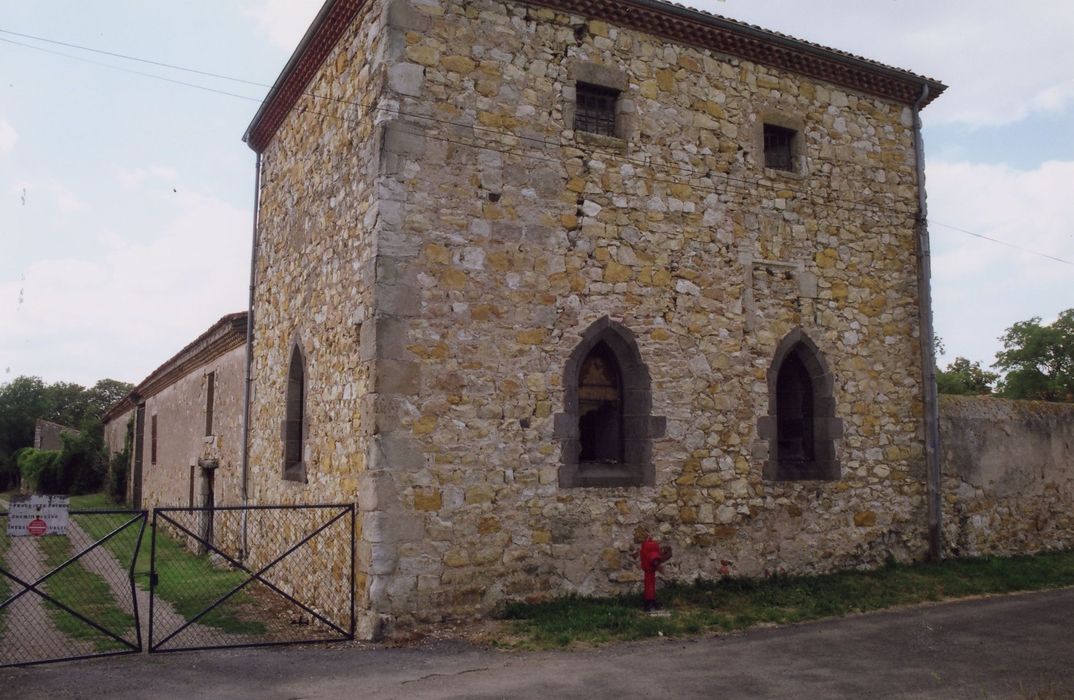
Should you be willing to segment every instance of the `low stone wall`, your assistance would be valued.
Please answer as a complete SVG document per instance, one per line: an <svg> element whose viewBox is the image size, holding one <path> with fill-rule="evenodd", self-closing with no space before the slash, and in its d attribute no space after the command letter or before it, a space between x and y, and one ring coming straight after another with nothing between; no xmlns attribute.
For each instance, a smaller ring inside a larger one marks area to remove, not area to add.
<svg viewBox="0 0 1074 700"><path fill-rule="evenodd" d="M1020 554L1074 547L1074 405L973 397L944 396L939 404L943 479L945 548L950 556L976 556L992 554Z"/></svg>

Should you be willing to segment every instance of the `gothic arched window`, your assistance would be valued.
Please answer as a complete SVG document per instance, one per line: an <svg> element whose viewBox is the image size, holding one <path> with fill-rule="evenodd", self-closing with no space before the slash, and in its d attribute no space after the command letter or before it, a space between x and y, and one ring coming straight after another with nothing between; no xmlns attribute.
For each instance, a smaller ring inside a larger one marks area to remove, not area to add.
<svg viewBox="0 0 1074 700"><path fill-rule="evenodd" d="M578 384L580 461L587 462L621 463L623 459L623 408L620 372L614 353L602 341L593 348L582 363Z"/></svg>
<svg viewBox="0 0 1074 700"><path fill-rule="evenodd" d="M833 379L822 353L801 329L795 329L780 343L768 374L769 396L769 414L758 421L759 436L769 441L769 458L764 467L764 477L776 480L835 480L840 478L840 466L835 457L834 440L842 438L842 421L835 416L835 403L832 393Z"/></svg>
<svg viewBox="0 0 1074 700"><path fill-rule="evenodd" d="M664 418L651 416L650 376L631 333L627 328L604 317L589 327L566 363L564 377L564 412L555 416L555 437L561 440L560 487L604 487L652 485L656 479L651 458L651 439L664 436L666 422Z"/></svg>

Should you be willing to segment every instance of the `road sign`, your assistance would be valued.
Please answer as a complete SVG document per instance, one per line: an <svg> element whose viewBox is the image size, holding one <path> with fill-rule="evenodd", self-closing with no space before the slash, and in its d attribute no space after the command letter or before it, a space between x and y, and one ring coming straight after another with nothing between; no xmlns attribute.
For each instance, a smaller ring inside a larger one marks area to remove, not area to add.
<svg viewBox="0 0 1074 700"><path fill-rule="evenodd" d="M9 536L67 535L69 500L67 496L16 495L11 498L9 511L7 532Z"/></svg>

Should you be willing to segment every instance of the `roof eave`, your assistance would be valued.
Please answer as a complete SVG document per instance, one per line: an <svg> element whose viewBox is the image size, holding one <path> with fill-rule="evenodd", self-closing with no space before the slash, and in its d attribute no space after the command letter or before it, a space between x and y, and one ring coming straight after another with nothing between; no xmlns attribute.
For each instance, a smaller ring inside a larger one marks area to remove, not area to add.
<svg viewBox="0 0 1074 700"><path fill-rule="evenodd" d="M686 45L692 45L790 71L909 105L917 104L923 84L928 86L927 98L917 106L923 108L947 89L942 82L901 69L751 25L661 0L518 0L525 4L545 6L558 11L585 16L598 17ZM261 153L269 144L286 115L294 106L349 23L371 0L326 0L321 9L265 98L243 136L244 141L256 152ZM634 12L659 21L646 23L640 16L631 21Z"/></svg>
<svg viewBox="0 0 1074 700"><path fill-rule="evenodd" d="M248 126L243 136L243 141L249 145L252 133L294 68L299 62L326 19L335 0L326 0L300 42L285 65Z"/></svg>

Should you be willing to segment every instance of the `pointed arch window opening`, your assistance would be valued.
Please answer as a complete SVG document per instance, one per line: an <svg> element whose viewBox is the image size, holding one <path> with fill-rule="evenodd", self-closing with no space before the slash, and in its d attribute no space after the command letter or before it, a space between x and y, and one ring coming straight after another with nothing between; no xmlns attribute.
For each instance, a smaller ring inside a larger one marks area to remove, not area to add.
<svg viewBox="0 0 1074 700"><path fill-rule="evenodd" d="M580 449L579 460L584 463L616 464L623 462L623 407L622 374L614 354L606 344L601 342L594 347L583 362L579 376L578 396L579 400L579 431Z"/></svg>
<svg viewBox="0 0 1074 700"><path fill-rule="evenodd" d="M581 340L567 359L564 370L564 410L554 416L554 435L561 445L559 484L563 488L598 487L651 486L656 481L652 459L652 440L665 436L666 418L651 415L652 399L649 373L630 330L606 316L592 323L582 334Z"/></svg>
<svg viewBox="0 0 1074 700"><path fill-rule="evenodd" d="M764 467L764 477L774 480L838 480L841 476L841 468L835 452L835 441L843 437L843 421L835 415L834 382L823 353L800 328L794 330L779 344L768 375L769 395L769 415L758 420L758 435L768 441L769 455Z"/></svg>
<svg viewBox="0 0 1074 700"><path fill-rule="evenodd" d="M792 354L784 362L780 368L777 380L777 434L780 469L785 472L810 473L815 471L816 452L814 438L814 393L811 379L806 368L797 354Z"/></svg>

